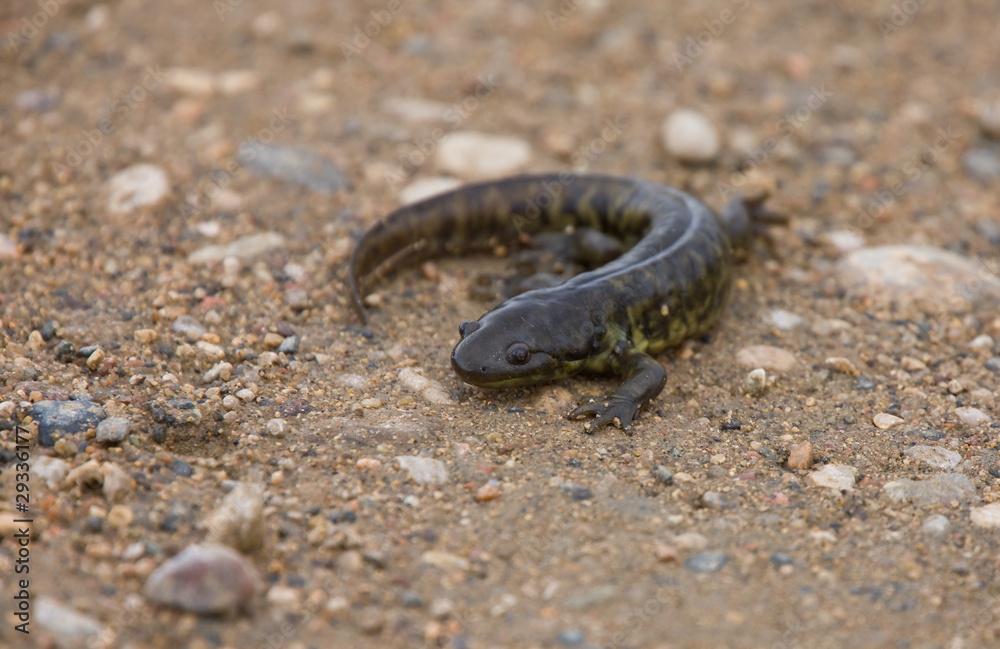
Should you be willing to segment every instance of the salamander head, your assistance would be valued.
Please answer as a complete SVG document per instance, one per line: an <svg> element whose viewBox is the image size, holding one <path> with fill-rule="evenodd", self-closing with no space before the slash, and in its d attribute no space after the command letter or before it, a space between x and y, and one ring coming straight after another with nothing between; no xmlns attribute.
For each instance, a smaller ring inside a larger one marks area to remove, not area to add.
<svg viewBox="0 0 1000 649"><path fill-rule="evenodd" d="M529 385L565 377L580 371L595 349L598 337L587 307L559 300L524 299L530 294L524 294L499 306L476 321L465 322L459 327L462 338L453 350L451 358L453 369L464 382L481 387L508 387Z"/></svg>

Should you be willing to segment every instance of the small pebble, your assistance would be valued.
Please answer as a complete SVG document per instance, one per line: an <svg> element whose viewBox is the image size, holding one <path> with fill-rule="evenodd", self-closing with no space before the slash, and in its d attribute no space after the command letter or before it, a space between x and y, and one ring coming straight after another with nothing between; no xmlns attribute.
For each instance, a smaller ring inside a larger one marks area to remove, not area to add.
<svg viewBox="0 0 1000 649"><path fill-rule="evenodd" d="M258 587L258 580L252 566L238 553L227 546L205 544L188 546L180 553L168 560L150 574L144 586L145 597L153 603L176 608L200 615L233 613L248 607Z"/></svg>
<svg viewBox="0 0 1000 649"><path fill-rule="evenodd" d="M228 411L232 411L239 407L242 403L240 399L235 396L231 395L226 395L222 400L223 407Z"/></svg>
<svg viewBox="0 0 1000 649"><path fill-rule="evenodd" d="M881 430L886 430L894 427L904 422L903 418L887 413L881 412L874 415L873 420L874 425Z"/></svg>
<svg viewBox="0 0 1000 649"><path fill-rule="evenodd" d="M120 444L132 431L131 421L126 417L120 416L116 416L105 419L98 424L96 431L96 442L104 444Z"/></svg>
<svg viewBox="0 0 1000 649"><path fill-rule="evenodd" d="M448 479L448 472L443 462L435 459L418 456L398 456L394 458L399 462L401 468L409 473L411 479L419 485L433 485L445 483Z"/></svg>
<svg viewBox="0 0 1000 649"><path fill-rule="evenodd" d="M207 263L220 262L229 258L248 261L257 259L269 251L283 247L287 244L284 236L276 232L265 232L241 237L226 245L213 245L202 247L189 254L188 261L192 263Z"/></svg>
<svg viewBox="0 0 1000 649"><path fill-rule="evenodd" d="M985 148L974 148L965 152L961 157L962 166L971 177L982 182L986 182L1000 177L1000 157L993 150Z"/></svg>
<svg viewBox="0 0 1000 649"><path fill-rule="evenodd" d="M814 448L810 442L803 442L792 447L788 458L787 465L790 469L797 470L809 469L813 463L812 453Z"/></svg>
<svg viewBox="0 0 1000 649"><path fill-rule="evenodd" d="M728 558L725 553L717 551L711 551L698 554L687 559L684 564L686 569L698 573L709 573L716 572L722 568L727 562Z"/></svg>
<svg viewBox="0 0 1000 649"><path fill-rule="evenodd" d="M32 598L32 604L34 617L32 621L36 623L40 629L58 639L58 645L68 647L78 647L87 646L89 640L103 637L106 632L105 626L98 620L52 598L45 595L37 595ZM32 627L26 627L33 631Z"/></svg>
<svg viewBox="0 0 1000 649"><path fill-rule="evenodd" d="M249 401L253 401L256 399L256 395L251 389L244 388L237 391L235 395L236 397L245 402Z"/></svg>
<svg viewBox="0 0 1000 649"><path fill-rule="evenodd" d="M207 332L204 326L193 317L188 315L180 315L174 321L171 326L171 330L186 337L191 340L197 340L202 338Z"/></svg>
<svg viewBox="0 0 1000 649"><path fill-rule="evenodd" d="M88 401L56 401L46 400L33 404L29 410L29 414L38 422L38 443L44 447L53 447L59 437L78 434L96 426L107 417L103 408L98 405Z"/></svg>
<svg viewBox="0 0 1000 649"><path fill-rule="evenodd" d="M904 451L904 456L916 461L937 469L950 470L958 466L962 460L962 456L957 452L937 446L918 445L909 448Z"/></svg>
<svg viewBox="0 0 1000 649"><path fill-rule="evenodd" d="M980 409L973 407L958 407L955 411L956 415L961 422L967 426L980 426L988 423L992 420L989 415Z"/></svg>
<svg viewBox="0 0 1000 649"><path fill-rule="evenodd" d="M688 532L677 535L674 539L674 543L679 549L687 551L699 552L708 547L708 539L702 534L695 532Z"/></svg>
<svg viewBox="0 0 1000 649"><path fill-rule="evenodd" d="M787 554L780 552L775 552L769 558L769 562L776 568L793 565L793 558Z"/></svg>
<svg viewBox="0 0 1000 649"><path fill-rule="evenodd" d="M944 515L938 514L929 517L924 521L921 527L922 531L926 534L937 537L942 537L947 534L951 527L950 521Z"/></svg>
<svg viewBox="0 0 1000 649"><path fill-rule="evenodd" d="M520 138L465 131L456 131L445 135L439 142L437 153L437 162L441 169L458 177L468 180L477 180L510 175L523 169L531 159L532 152L529 143Z"/></svg>
<svg viewBox="0 0 1000 649"><path fill-rule="evenodd" d="M236 160L252 172L260 176L273 178L304 186L312 192L323 194L332 194L348 188L347 176L334 164L311 147L303 145L268 144L252 139L243 141L237 148Z"/></svg>
<svg viewBox="0 0 1000 649"><path fill-rule="evenodd" d="M569 629L561 631L558 635L557 640L561 645L569 647L574 647L582 644L585 638L583 631L579 629Z"/></svg>
<svg viewBox="0 0 1000 649"><path fill-rule="evenodd" d="M116 173L108 182L108 209L112 214L121 215L130 214L142 208L158 206L170 193L170 184L167 176L163 169L157 166L149 164L137 164Z"/></svg>
<svg viewBox="0 0 1000 649"><path fill-rule="evenodd" d="M984 506L973 508L970 512L970 519L973 524L979 527L994 529L1000 528L1000 503L992 503Z"/></svg>
<svg viewBox="0 0 1000 649"><path fill-rule="evenodd" d="M947 504L953 501L968 502L976 497L976 488L970 479L964 475L951 473L935 474L923 480L904 479L893 481L884 485L883 490L887 497L894 502L909 502L918 506L924 506L936 504Z"/></svg>
<svg viewBox="0 0 1000 649"><path fill-rule="evenodd" d="M479 488L474 498L476 502L487 502L498 499L501 495L501 486L493 481L490 481Z"/></svg>
<svg viewBox="0 0 1000 649"><path fill-rule="evenodd" d="M215 88L215 82L212 74L206 70L190 68L169 68L166 72L166 87L182 94L199 97L205 97L211 95Z"/></svg>
<svg viewBox="0 0 1000 649"><path fill-rule="evenodd" d="M241 481L224 497L219 505L209 516L205 525L208 531L206 538L207 542L222 544L250 554L262 545L267 530L266 519L264 513L264 498L265 486L260 483L245 482Z"/></svg>
<svg viewBox="0 0 1000 649"><path fill-rule="evenodd" d="M462 185L461 181L455 178L449 177L433 176L435 177L422 177L415 180L411 183L400 190L399 198L401 205L409 205L446 192L454 189Z"/></svg>
<svg viewBox="0 0 1000 649"><path fill-rule="evenodd" d="M102 363L105 360L106 354L101 348L97 348L86 360L86 366L91 370L96 370Z"/></svg>
<svg viewBox="0 0 1000 649"><path fill-rule="evenodd" d="M375 398L367 398L360 401L361 408L370 409L377 409L382 407L383 403L381 399Z"/></svg>
<svg viewBox="0 0 1000 649"><path fill-rule="evenodd" d="M674 111L666 117L661 128L664 146L669 153L683 162L700 164L711 162L719 153L721 146L719 134L714 125L701 113L687 108Z"/></svg>
<svg viewBox="0 0 1000 649"><path fill-rule="evenodd" d="M669 485L673 483L674 474L666 466L658 465L653 468L653 474L656 480L662 484Z"/></svg>
<svg viewBox="0 0 1000 649"><path fill-rule="evenodd" d="M278 346L277 351L279 353L291 354L296 353L299 349L300 340L299 336L294 334L284 339Z"/></svg>
<svg viewBox="0 0 1000 649"><path fill-rule="evenodd" d="M824 365L838 372L852 376L858 376L859 372L854 364L848 359L844 357L829 357L824 360Z"/></svg>
<svg viewBox="0 0 1000 649"><path fill-rule="evenodd" d="M766 371L762 368L756 368L748 373L744 380L744 385L748 394L751 396L758 397L764 394L767 388L767 376Z"/></svg>
<svg viewBox="0 0 1000 649"><path fill-rule="evenodd" d="M655 552L657 560L664 563L674 562L678 556L678 550L675 546L661 543L656 546L656 550Z"/></svg>
<svg viewBox="0 0 1000 649"><path fill-rule="evenodd" d="M812 472L806 477L815 485L841 491L847 490L852 491L858 469L850 466L829 464L816 471Z"/></svg>
<svg viewBox="0 0 1000 649"><path fill-rule="evenodd" d="M971 348L982 350L992 350L995 346L995 341L990 335L982 334L973 339L969 344Z"/></svg>
<svg viewBox="0 0 1000 649"><path fill-rule="evenodd" d="M268 332L264 337L261 344L267 349L276 349L284 342L285 338L280 334L273 332Z"/></svg>
<svg viewBox="0 0 1000 649"><path fill-rule="evenodd" d="M203 341L197 341L196 347L202 357L210 362L215 363L225 359L226 353L224 349L217 345Z"/></svg>
<svg viewBox="0 0 1000 649"><path fill-rule="evenodd" d="M271 418L264 427L270 436L280 437L284 435L287 427L286 420L279 418Z"/></svg>
<svg viewBox="0 0 1000 649"><path fill-rule="evenodd" d="M139 329L134 332L134 340L138 343L147 345L155 341L158 336L158 332L153 329Z"/></svg>
<svg viewBox="0 0 1000 649"><path fill-rule="evenodd" d="M377 459L369 458L360 458L355 465L357 469L364 470L380 471L382 468L382 462Z"/></svg>

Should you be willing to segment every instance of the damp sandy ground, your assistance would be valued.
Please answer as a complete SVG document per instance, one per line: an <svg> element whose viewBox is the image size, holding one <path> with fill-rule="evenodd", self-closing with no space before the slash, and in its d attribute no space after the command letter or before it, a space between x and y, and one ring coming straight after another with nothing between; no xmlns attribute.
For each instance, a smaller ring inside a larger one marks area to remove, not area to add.
<svg viewBox="0 0 1000 649"><path fill-rule="evenodd" d="M238 647L889 647L902 649L991 647L1000 642L997 514L987 506L1000 498L997 300L990 287L1000 251L1000 190L998 8L994 2L513 2L110 2L14 2L0 8L0 412L4 468L0 481L0 590L10 612L16 585L14 422L32 434L31 509L34 519L30 548L31 636L19 634L6 613L0 635L3 646ZM485 311L483 283L510 270L502 258L470 257L404 271L377 285L379 305L365 328L349 308L344 265L355 238L389 210L413 181L444 176L471 181L477 167L448 171L441 157L442 140L459 131L514 137L518 171L582 170L640 177L687 189L718 209L743 182L775 182L771 207L791 219L748 255L722 320L710 335L663 356L668 386L637 421L633 437L611 429L589 436L561 416L579 402L614 390L612 378L578 378L525 390L485 391L460 384L447 363L460 323ZM241 561L259 582L246 596L224 586L208 598L238 600L215 617L162 607L144 586L156 567L212 534L211 514L237 481L264 484L263 508L249 519ZM858 246L935 246L965 260L948 283L927 260L899 287L852 286L841 262ZM29 401L58 402L88 400L130 423L126 438L110 443L88 425L43 448ZM664 149L662 122L676 108L696 109L722 134L721 150L709 165L685 166ZM261 176L240 160L240 144L291 145L327 160L312 185ZM767 344L773 383L758 397L746 395L740 351ZM156 167L144 180L157 204L108 185L113 175L138 163ZM435 458L447 471L443 484L418 486L396 456ZM256 234L259 248L194 253ZM843 488L822 485L835 466ZM202 328L179 332L179 315Z"/></svg>

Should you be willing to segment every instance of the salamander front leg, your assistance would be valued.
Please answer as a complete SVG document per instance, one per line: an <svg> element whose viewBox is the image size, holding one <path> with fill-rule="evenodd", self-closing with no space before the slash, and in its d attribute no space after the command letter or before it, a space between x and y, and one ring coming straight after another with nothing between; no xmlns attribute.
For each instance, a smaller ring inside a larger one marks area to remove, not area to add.
<svg viewBox="0 0 1000 649"><path fill-rule="evenodd" d="M632 352L625 352L617 363L617 373L627 378L616 392L605 399L582 405L569 413L568 418L577 419L589 415L595 415L594 419L585 425L585 432L592 433L599 428L614 423L631 436L631 426L640 409L663 390L666 380L666 372L656 359L644 353Z"/></svg>

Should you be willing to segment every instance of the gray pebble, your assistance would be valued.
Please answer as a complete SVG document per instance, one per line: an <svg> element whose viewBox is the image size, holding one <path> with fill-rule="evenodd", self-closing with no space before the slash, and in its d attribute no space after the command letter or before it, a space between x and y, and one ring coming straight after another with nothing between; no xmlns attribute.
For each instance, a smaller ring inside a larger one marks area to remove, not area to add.
<svg viewBox="0 0 1000 649"><path fill-rule="evenodd" d="M55 358L59 361L65 363L71 363L74 359L76 355L76 351L74 345L66 340L61 340L56 346L54 350Z"/></svg>
<svg viewBox="0 0 1000 649"><path fill-rule="evenodd" d="M949 503L953 501L968 502L976 497L976 487L969 478L960 474L946 473L934 475L924 480L901 479L885 484L884 491L889 499L895 502L910 502L918 506Z"/></svg>
<svg viewBox="0 0 1000 649"><path fill-rule="evenodd" d="M1000 356L992 357L984 362L984 367L989 370L996 372L1000 372Z"/></svg>
<svg viewBox="0 0 1000 649"><path fill-rule="evenodd" d="M855 389L860 391L864 391L874 389L875 383L870 379L863 375L857 378L855 382Z"/></svg>
<svg viewBox="0 0 1000 649"><path fill-rule="evenodd" d="M961 160L963 167L970 176L977 180L985 181L1000 177L1000 160L996 152L989 149L981 148L976 148L968 150L962 157Z"/></svg>
<svg viewBox="0 0 1000 649"><path fill-rule="evenodd" d="M115 416L104 420L99 423L96 430L96 440L98 443L111 444L120 444L132 431L131 421L127 417L119 416Z"/></svg>
<svg viewBox="0 0 1000 649"><path fill-rule="evenodd" d="M709 491L703 494L701 498L702 504L709 509L721 510L733 508L734 504L727 500L721 492Z"/></svg>
<svg viewBox="0 0 1000 649"><path fill-rule="evenodd" d="M667 467L660 465L654 466L653 472L654 476L659 483L670 485L673 481L673 474Z"/></svg>
<svg viewBox="0 0 1000 649"><path fill-rule="evenodd" d="M944 536L948 532L951 526L950 521L943 515L937 514L926 519L920 528L926 535L939 537Z"/></svg>
<svg viewBox="0 0 1000 649"><path fill-rule="evenodd" d="M928 428L920 430L919 435L923 438L932 441L938 441L945 438L945 434L935 429Z"/></svg>
<svg viewBox="0 0 1000 649"><path fill-rule="evenodd" d="M769 561L776 569L793 563L793 559L787 554L780 552L775 552L770 556Z"/></svg>
<svg viewBox="0 0 1000 649"><path fill-rule="evenodd" d="M193 317L189 315L180 315L174 321L171 327L172 331L194 340L200 339L207 331L204 326Z"/></svg>
<svg viewBox="0 0 1000 649"><path fill-rule="evenodd" d="M582 630L578 629L567 629L560 632L558 636L558 642L564 646L576 646L581 644L584 640L584 634Z"/></svg>
<svg viewBox="0 0 1000 649"><path fill-rule="evenodd" d="M348 182L343 172L331 162L310 147L267 144L252 140L246 140L239 146L236 158L238 162L260 176L276 178L305 186L314 192L328 194L347 188Z"/></svg>
<svg viewBox="0 0 1000 649"><path fill-rule="evenodd" d="M38 423L38 440L40 445L46 447L52 447L58 439L64 436L81 433L92 427L96 426L107 417L103 408L98 405L88 401L55 401L48 400L35 403L28 412Z"/></svg>
<svg viewBox="0 0 1000 649"><path fill-rule="evenodd" d="M281 343L277 349L278 353L292 354L297 352L299 348L300 340L298 335L293 334L293 335L286 337Z"/></svg>
<svg viewBox="0 0 1000 649"><path fill-rule="evenodd" d="M685 567L693 572L704 573L711 573L720 570L729 559L725 553L717 551L711 551L698 554L691 557L685 561Z"/></svg>

